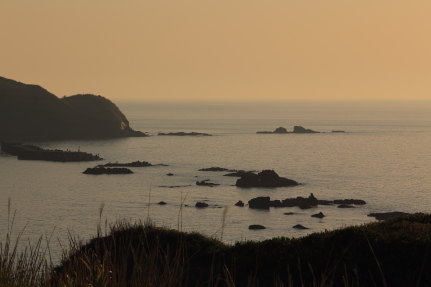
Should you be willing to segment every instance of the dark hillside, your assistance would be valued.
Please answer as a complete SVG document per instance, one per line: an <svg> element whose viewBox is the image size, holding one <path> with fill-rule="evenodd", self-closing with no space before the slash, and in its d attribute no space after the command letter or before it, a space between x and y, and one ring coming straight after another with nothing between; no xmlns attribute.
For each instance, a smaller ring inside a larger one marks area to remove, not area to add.
<svg viewBox="0 0 431 287"><path fill-rule="evenodd" d="M93 139L119 137L140 136L145 135L135 131L129 127L129 122L122 112L110 101L100 96L88 95L78 95L60 99L38 85L29 85L12 80L0 77L0 139L5 140L51 140L74 139Z"/></svg>

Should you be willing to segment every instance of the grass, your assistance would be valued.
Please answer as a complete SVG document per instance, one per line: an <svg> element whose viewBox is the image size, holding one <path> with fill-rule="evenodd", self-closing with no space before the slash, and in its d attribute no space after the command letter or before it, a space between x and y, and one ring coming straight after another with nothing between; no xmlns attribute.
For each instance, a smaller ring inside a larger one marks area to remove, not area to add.
<svg viewBox="0 0 431 287"><path fill-rule="evenodd" d="M317 233L298 239L293 239L281 237L263 241L245 241L230 245L197 233L189 233L157 227L149 222L133 223L122 221L111 226L102 234L100 221L96 236L85 244L71 238L68 249L59 265L53 266L45 259L47 252L42 247L42 240L26 251L18 253L18 240L12 243L9 235L1 246L0 259L0 286L91 286L95 287L116 286L289 286L431 286L431 261L429 257L429 247L431 243L431 214L415 214L378 223L374 223Z"/></svg>

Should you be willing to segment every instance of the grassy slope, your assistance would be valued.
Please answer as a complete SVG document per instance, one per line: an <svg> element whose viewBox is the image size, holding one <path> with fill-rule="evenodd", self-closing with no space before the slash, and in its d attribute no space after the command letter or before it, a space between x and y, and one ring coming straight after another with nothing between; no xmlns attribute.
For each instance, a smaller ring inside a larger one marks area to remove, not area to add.
<svg viewBox="0 0 431 287"><path fill-rule="evenodd" d="M380 223L375 223L321 233L316 233L300 239L276 238L259 242L241 242L231 246L225 245L218 241L195 233L190 234L152 227L120 225L115 228L109 236L95 238L88 244L74 251L55 272L54 281L64 283L66 279L78 286L85 283L100 286L231 286L297 286L413 286L431 286L431 262L428 258L431 239L431 215L417 214ZM102 285L99 278L105 278Z"/></svg>

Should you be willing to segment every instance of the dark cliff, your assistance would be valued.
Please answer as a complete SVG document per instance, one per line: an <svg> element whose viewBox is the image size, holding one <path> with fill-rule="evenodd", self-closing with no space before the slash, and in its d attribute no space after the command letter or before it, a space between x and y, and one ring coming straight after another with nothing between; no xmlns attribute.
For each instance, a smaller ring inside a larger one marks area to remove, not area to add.
<svg viewBox="0 0 431 287"><path fill-rule="evenodd" d="M130 128L128 120L115 104L103 97L88 94L65 97L61 99L39 86L26 84L0 77L0 139L5 140L52 140L75 139L97 139L121 137L145 136L145 133L138 132Z"/></svg>

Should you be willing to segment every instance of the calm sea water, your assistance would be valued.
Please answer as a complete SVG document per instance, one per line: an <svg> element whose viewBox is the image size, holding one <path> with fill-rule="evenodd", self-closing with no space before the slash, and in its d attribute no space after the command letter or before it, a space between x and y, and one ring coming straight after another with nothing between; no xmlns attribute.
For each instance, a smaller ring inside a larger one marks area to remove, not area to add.
<svg viewBox="0 0 431 287"><path fill-rule="evenodd" d="M154 135L162 131L192 131L212 133L213 137L165 137L157 136L97 141L38 142L42 147L85 151L99 154L107 161L127 162L137 160L169 164L165 167L135 168L133 175L110 175L94 176L81 174L85 169L98 163L56 163L37 161L19 161L13 157L0 154L0 232L5 235L7 227L7 203L9 197L16 212L14 227L16 233L25 228L22 235L32 241L42 235L52 236L51 251L58 257L60 246L57 242L66 240L68 232L85 240L95 234L99 215L99 207L104 204L104 219L111 223L121 219L144 220L149 216L159 225L191 231L198 231L230 243L240 240L260 240L278 236L298 237L310 233L373 221L367 213L388 211L431 212L431 102L412 103L408 102L380 103L347 102L316 103L312 102L227 104L217 103L136 103L118 103L134 128ZM311 194L321 199L356 198L367 200L367 206L351 209L339 209L334 206L323 206L307 210L295 208L282 208L263 211L233 206L237 200L247 201L255 196L269 196L274 200ZM259 188L241 189L234 186L236 178L224 177L223 173L201 172L198 169L212 166L251 170L273 169L280 175L294 179L304 184L297 187L270 189ZM272 130L281 125L292 130L293 125L300 125L320 131L345 130L343 134L328 133L296 135L259 135L254 133L259 130ZM222 185L210 188L195 185L195 180L209 179ZM204 209L194 209L195 201L206 201L211 207ZM262 224L268 229L255 231L248 230L249 224ZM301 223L311 229L299 232L291 227ZM322 219L310 218L320 210L327 216ZM223 207L228 207L222 235ZM177 188L159 187L171 185L186 186ZM167 202L165 206L158 205L159 200ZM182 199L188 207L180 208ZM288 216L282 214L290 211L296 214ZM170 172L176 175L169 177L165 175Z"/></svg>

